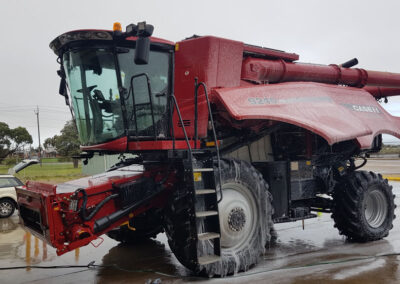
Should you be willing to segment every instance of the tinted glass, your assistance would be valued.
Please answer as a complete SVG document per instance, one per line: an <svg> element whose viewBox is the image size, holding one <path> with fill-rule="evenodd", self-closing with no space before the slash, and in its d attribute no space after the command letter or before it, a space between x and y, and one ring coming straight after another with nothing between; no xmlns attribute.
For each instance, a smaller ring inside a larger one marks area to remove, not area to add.
<svg viewBox="0 0 400 284"><path fill-rule="evenodd" d="M118 57L121 73L122 83L125 88L130 91L126 100L128 119L128 127L130 133L134 133L139 136L150 136L154 135L153 120L152 111L154 115L155 131L157 137L166 137L168 128L167 120L167 95L169 87L169 68L170 54L165 52L155 51L151 51L149 57L149 63L146 65L137 65L133 62L135 49L129 49L129 52L119 54ZM149 77L151 93L150 96L147 84L147 77L139 74L145 74ZM137 125L137 133L136 130L136 123ZM139 76L135 78L131 77Z"/></svg>
<svg viewBox="0 0 400 284"><path fill-rule="evenodd" d="M66 74L74 112L81 142L84 145L103 143L119 137L124 134L124 128L121 107L114 61L113 53L105 49L81 49L74 51L70 51L64 54L63 63Z"/></svg>
<svg viewBox="0 0 400 284"><path fill-rule="evenodd" d="M18 186L23 184L18 180L14 178L1 178L0 176L0 188L13 187Z"/></svg>

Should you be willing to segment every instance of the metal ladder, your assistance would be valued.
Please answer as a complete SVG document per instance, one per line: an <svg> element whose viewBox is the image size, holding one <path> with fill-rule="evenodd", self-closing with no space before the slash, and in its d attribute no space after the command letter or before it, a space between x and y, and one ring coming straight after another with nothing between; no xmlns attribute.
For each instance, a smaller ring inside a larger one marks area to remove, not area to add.
<svg viewBox="0 0 400 284"><path fill-rule="evenodd" d="M217 161L218 177L221 185L220 157L218 143L212 115L210 103L207 92L207 89L204 83L198 83L197 78L195 80L195 135L194 139L195 143L195 149L191 148L187 134L179 108L175 96L171 94L172 107L175 107L179 118L188 148L187 153L187 158L183 160L185 188L191 196L194 204L194 215L191 219L191 224L196 230L192 236L192 246L196 248L196 259L192 260L198 265L205 265L221 261L220 228L218 206L219 201L222 200L222 190L219 191L220 197L218 199L218 191L216 187L215 163L211 149L197 149L197 109L198 89L203 86L208 107L210 119L212 126L215 150L217 157ZM199 253L199 242L212 242L213 253L206 253L200 250L201 256ZM173 151L175 151L175 140L173 144ZM174 130L172 126L172 134Z"/></svg>
<svg viewBox="0 0 400 284"><path fill-rule="evenodd" d="M187 184L192 183L187 187L191 192L192 196L192 200L194 200L194 205L196 232L196 244L204 247L203 244L198 244L198 242L212 242L213 248L213 253L201 252L205 254L199 255L199 250L197 250L197 264L204 265L219 261L221 260L220 231L218 205L213 155L211 151L203 150L200 151L192 150L192 156L184 163L185 171L189 174L185 175L192 178Z"/></svg>

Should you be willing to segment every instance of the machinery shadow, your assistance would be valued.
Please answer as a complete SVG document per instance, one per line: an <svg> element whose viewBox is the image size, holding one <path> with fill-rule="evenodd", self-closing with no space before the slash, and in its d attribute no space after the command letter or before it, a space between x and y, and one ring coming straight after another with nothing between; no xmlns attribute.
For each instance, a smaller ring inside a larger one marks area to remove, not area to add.
<svg viewBox="0 0 400 284"><path fill-rule="evenodd" d="M186 276L190 276L190 271L181 266L167 245L157 240L150 239L140 243L134 244L127 244L121 243L110 249L108 253L103 256L102 263L103 267L98 271L96 283L124 282L135 283L144 283L150 279L155 279L160 278L164 280L174 281Z"/></svg>

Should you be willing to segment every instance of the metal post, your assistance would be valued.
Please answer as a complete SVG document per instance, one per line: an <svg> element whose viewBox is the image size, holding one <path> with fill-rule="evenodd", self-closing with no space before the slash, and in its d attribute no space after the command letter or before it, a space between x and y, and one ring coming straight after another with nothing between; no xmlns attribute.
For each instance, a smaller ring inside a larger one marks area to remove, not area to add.
<svg viewBox="0 0 400 284"><path fill-rule="evenodd" d="M38 156L41 168L42 166L41 154L41 150L40 133L39 116L39 109L37 105L37 109L33 111L35 112L34 113L36 114L37 118L38 134L39 146L38 151L39 149L38 154Z"/></svg>

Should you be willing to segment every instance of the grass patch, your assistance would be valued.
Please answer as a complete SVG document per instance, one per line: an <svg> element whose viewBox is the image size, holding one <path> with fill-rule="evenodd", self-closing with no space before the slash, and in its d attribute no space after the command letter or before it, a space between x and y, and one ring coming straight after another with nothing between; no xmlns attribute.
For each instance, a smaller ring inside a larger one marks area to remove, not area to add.
<svg viewBox="0 0 400 284"><path fill-rule="evenodd" d="M42 163L55 163L59 162L59 159L57 158L42 158Z"/></svg>
<svg viewBox="0 0 400 284"><path fill-rule="evenodd" d="M72 163L43 163L41 168L40 164L33 165L14 175L24 182L28 180L38 181L55 184L83 177L82 170L81 166L74 168ZM7 174L9 166L0 165L0 174Z"/></svg>
<svg viewBox="0 0 400 284"><path fill-rule="evenodd" d="M384 145L379 153L380 154L400 154L400 146L398 145Z"/></svg>

